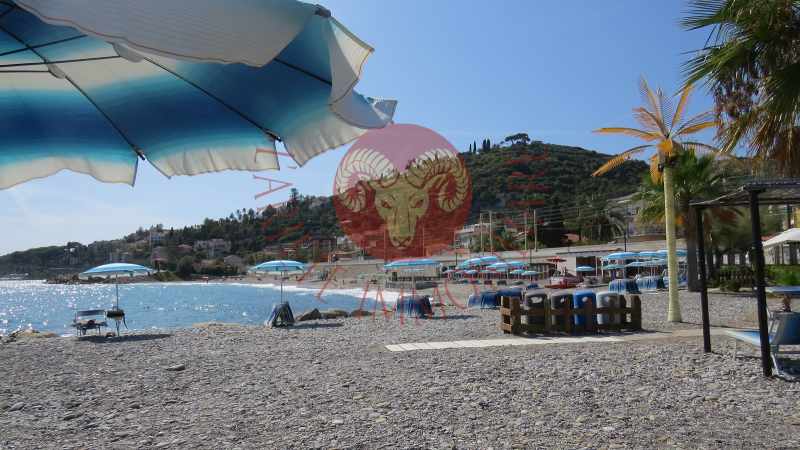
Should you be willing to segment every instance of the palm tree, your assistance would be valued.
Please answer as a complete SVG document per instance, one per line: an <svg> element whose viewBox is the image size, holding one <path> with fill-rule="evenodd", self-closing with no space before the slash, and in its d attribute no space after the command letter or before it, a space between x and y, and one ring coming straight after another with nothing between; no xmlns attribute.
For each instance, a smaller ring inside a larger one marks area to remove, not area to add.
<svg viewBox="0 0 800 450"><path fill-rule="evenodd" d="M590 194L578 197L576 204L578 211L574 217L564 222L567 228L578 232L579 239L583 241L585 237L590 241L606 241L616 238L624 233L625 225L624 215L620 210L612 208L606 196Z"/></svg>
<svg viewBox="0 0 800 450"><path fill-rule="evenodd" d="M680 93L677 105L672 112L670 97L666 97L661 90L652 91L646 81L642 79L639 84L646 106L634 108L634 117L643 129L618 127L597 129L598 133L630 135L639 138L648 143L627 150L612 158L595 171L593 175L598 176L608 172L634 157L648 151L655 149L655 153L650 157L650 174L653 182L664 182L665 222L668 256L669 296L668 320L672 322L681 322L681 317L678 290L675 221L675 198L673 174L673 167L678 156L683 153L703 150L716 152L715 148L699 142L684 140L689 136L703 130L718 125L711 112L705 112L684 121L683 117L692 89L691 85L685 86Z"/></svg>
<svg viewBox="0 0 800 450"><path fill-rule="evenodd" d="M690 201L714 198L725 192L726 164L714 155L697 155L692 152L685 152L678 155L673 174L675 191L676 209L676 225L683 228L689 256L697 254L697 231L694 225L695 221L694 211L690 206ZM653 182L650 177L645 177L640 190L634 198L643 202L644 206L640 211L639 218L645 222L656 223L663 223L665 217L664 184ZM704 211L705 224L732 222L740 212L734 209L710 208ZM689 290L697 290L698 261L690 256L687 260Z"/></svg>
<svg viewBox="0 0 800 450"><path fill-rule="evenodd" d="M800 0L691 0L689 13L682 23L685 28L692 30L711 28L708 44L686 63L687 86L705 78L715 98L717 117L721 125L718 134L722 150L732 152L738 143L747 143L757 163L776 159L782 172L788 175L800 175L800 75Z"/></svg>

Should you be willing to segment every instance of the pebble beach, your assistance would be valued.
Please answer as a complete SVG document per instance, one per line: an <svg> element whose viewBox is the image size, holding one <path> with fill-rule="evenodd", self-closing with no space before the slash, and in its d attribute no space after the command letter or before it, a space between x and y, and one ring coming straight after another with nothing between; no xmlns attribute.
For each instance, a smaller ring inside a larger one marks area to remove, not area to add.
<svg viewBox="0 0 800 450"><path fill-rule="evenodd" d="M800 446L800 383L762 378L755 348L740 347L740 358L733 359L733 341L721 335L713 335L714 354L703 354L701 340L695 333L700 321L698 294L681 292L684 324L666 324L666 293L643 296L643 328L638 340L613 343L576 342L563 344L391 352L385 348L390 344L468 339L503 339L498 310L466 310L450 306L431 320L403 320L382 316L303 322L289 329L214 323L179 329L129 333L119 338L20 338L0 345L0 449L55 448L581 448L788 448ZM754 326L755 302L749 295L711 295L712 324L719 327Z"/></svg>

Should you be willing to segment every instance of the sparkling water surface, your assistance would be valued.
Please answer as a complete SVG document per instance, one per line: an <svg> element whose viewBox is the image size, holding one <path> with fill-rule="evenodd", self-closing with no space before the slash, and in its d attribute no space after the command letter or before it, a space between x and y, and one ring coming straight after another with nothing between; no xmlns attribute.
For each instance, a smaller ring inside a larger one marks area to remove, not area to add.
<svg viewBox="0 0 800 450"><path fill-rule="evenodd" d="M120 285L120 307L125 311L127 324L130 330L187 327L195 323L215 321L248 324L262 324L268 316L273 305L280 300L280 287L272 284L254 285L231 283L137 283ZM115 288L114 284L68 285L46 284L42 281L0 281L0 335L6 335L16 330L29 328L69 335L74 332L70 326L76 310L108 309L114 306ZM284 286L284 297L290 304L295 314L311 308L352 310L358 308L373 310L375 293L370 291L365 297L363 290L325 290L318 299L319 289Z"/></svg>

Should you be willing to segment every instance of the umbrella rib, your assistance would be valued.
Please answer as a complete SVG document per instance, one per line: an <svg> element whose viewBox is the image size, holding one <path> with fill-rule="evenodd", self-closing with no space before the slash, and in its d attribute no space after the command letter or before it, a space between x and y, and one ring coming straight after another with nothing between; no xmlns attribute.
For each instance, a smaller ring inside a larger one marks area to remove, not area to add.
<svg viewBox="0 0 800 450"><path fill-rule="evenodd" d="M273 60L286 66L292 69L300 72L323 83L327 85L332 86L332 82L325 79L319 76L300 67L282 60L276 57Z"/></svg>
<svg viewBox="0 0 800 450"><path fill-rule="evenodd" d="M48 70L0 70L0 74L10 74L29 73L35 73L50 74L52 73Z"/></svg>
<svg viewBox="0 0 800 450"><path fill-rule="evenodd" d="M87 99L118 133L141 159L145 159L141 149L136 146L120 128L96 102L68 75L64 73L64 78L81 94ZM46 58L15 34L7 30L4 26L0 25L0 31L2 31L23 45L38 57L46 64L52 64Z"/></svg>
<svg viewBox="0 0 800 450"><path fill-rule="evenodd" d="M282 140L277 133L262 126L242 112L240 111L223 100L190 80L148 57L143 57L144 60L158 67L200 91L207 96L215 100L228 109L236 114L240 117L277 141L282 142Z"/></svg>
<svg viewBox="0 0 800 450"><path fill-rule="evenodd" d="M31 49L36 49L68 42L86 37L86 35L79 35L54 41L46 43L33 46L30 46ZM13 50L5 52L0 53L0 57L23 52L30 50L27 48L23 48L21 49ZM0 18L2 18L1 14Z"/></svg>
<svg viewBox="0 0 800 450"><path fill-rule="evenodd" d="M38 66L52 64L59 64L81 62L87 62L104 60L115 59L120 59L120 56L110 56L86 58L82 58L63 60L59 60L49 61L44 58L31 46L28 50L32 51L37 56L43 59L43 62L14 63L10 64L0 64L0 68L20 67L31 66Z"/></svg>

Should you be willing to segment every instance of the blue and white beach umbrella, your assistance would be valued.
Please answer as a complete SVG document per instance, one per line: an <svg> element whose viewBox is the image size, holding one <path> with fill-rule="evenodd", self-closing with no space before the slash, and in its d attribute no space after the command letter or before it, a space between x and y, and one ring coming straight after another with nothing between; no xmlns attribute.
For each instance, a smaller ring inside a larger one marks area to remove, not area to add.
<svg viewBox="0 0 800 450"><path fill-rule="evenodd" d="M509 269L509 264L504 262L499 262L488 265L486 268L490 270L499 271L505 271Z"/></svg>
<svg viewBox="0 0 800 450"><path fill-rule="evenodd" d="M594 272L595 270L595 268L590 266L580 266L576 267L576 269L577 272Z"/></svg>
<svg viewBox="0 0 800 450"><path fill-rule="evenodd" d="M657 257L662 258L666 258L669 252L665 249L660 249L662 250L657 251ZM681 257L686 257L688 252L684 249L676 249L676 256Z"/></svg>
<svg viewBox="0 0 800 450"><path fill-rule="evenodd" d="M155 270L141 265L125 263L111 263L95 267L79 274L79 278L105 278L114 277L116 294L115 309L119 309L119 288L118 279L120 275L129 277L142 276L146 276L155 273Z"/></svg>
<svg viewBox="0 0 800 450"><path fill-rule="evenodd" d="M442 264L436 260L425 258L410 258L406 259L396 260L384 265L384 269L390 270L397 269L402 269L416 267L421 267L438 266Z"/></svg>
<svg viewBox="0 0 800 450"><path fill-rule="evenodd" d="M164 1L88 0L3 0L0 7L0 189L66 169L90 175L103 182L134 184L139 159L146 159L167 177L219 171L279 169L275 141L282 141L288 155L301 165L320 153L352 141L370 129L383 127L391 122L396 103L364 97L353 90L372 48L357 38L320 6L291 0L174 0Z"/></svg>
<svg viewBox="0 0 800 450"><path fill-rule="evenodd" d="M281 303L283 303L284 299L283 289L284 277L288 272L303 272L306 270L304 264L300 262L291 260L273 260L275 261L270 261L259 264L249 269L251 272L274 273L280 274L280 287Z"/></svg>
<svg viewBox="0 0 800 450"><path fill-rule="evenodd" d="M608 255L600 259L604 261L616 260L621 261L625 260L634 259L638 257L637 253L629 252L616 252Z"/></svg>

